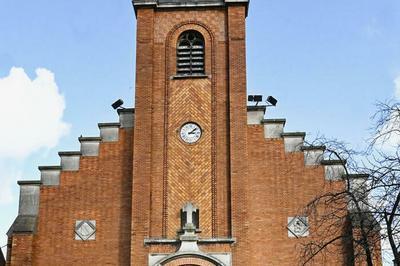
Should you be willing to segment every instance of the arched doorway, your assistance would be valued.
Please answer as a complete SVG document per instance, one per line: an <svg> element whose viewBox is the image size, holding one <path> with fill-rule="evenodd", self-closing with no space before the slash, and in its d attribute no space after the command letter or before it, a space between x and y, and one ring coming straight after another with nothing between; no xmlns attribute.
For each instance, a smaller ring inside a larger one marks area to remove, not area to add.
<svg viewBox="0 0 400 266"><path fill-rule="evenodd" d="M213 257L203 253L199 252L200 253L186 253L174 254L167 257L161 260L157 263L154 265L159 266L226 266L228 265L224 263Z"/></svg>
<svg viewBox="0 0 400 266"><path fill-rule="evenodd" d="M186 257L182 258L179 258L165 263L160 265L167 266L216 266L220 264L216 264L207 260L202 259L193 257Z"/></svg>

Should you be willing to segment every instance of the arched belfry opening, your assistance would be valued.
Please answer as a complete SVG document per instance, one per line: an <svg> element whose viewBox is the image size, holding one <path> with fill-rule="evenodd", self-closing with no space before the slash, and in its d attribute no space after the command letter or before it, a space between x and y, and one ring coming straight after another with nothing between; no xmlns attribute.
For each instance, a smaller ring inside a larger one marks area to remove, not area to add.
<svg viewBox="0 0 400 266"><path fill-rule="evenodd" d="M187 76L197 75L201 75L205 74L205 45L204 38L200 32L193 30L189 30L184 32L179 36L177 44L177 74Z"/></svg>

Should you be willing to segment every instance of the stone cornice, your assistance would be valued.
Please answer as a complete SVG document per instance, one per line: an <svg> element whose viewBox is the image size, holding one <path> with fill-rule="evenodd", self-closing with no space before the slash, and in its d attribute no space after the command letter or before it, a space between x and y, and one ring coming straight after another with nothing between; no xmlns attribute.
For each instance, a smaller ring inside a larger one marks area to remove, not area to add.
<svg viewBox="0 0 400 266"><path fill-rule="evenodd" d="M131 0L136 13L138 8L185 8L208 7L222 7L228 5L246 5L246 10L248 10L250 0Z"/></svg>

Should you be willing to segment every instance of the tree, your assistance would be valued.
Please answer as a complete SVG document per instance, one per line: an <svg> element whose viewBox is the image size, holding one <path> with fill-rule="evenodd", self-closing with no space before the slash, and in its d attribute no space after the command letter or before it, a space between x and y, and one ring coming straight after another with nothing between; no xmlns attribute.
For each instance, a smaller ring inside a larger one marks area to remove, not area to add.
<svg viewBox="0 0 400 266"><path fill-rule="evenodd" d="M389 242L394 259L397 265L400 265L400 171L400 103L391 101L392 102L380 103L377 104L377 111L374 116L375 124L373 128L373 136L369 148L370 159L368 160L366 170L368 170L371 177L375 204L373 204L372 209L377 215L382 218L383 223L382 237Z"/></svg>
<svg viewBox="0 0 400 266"><path fill-rule="evenodd" d="M347 259L346 264L351 265L363 258L368 265L373 265L374 257L374 252L379 246L378 241L376 236L379 231L379 224L368 210L369 204L367 200L368 194L368 175L355 171L360 169L356 162L359 154L349 148L339 141L320 138L314 142L313 147L317 143L319 145L324 144L326 148L325 153L325 159L332 161L340 161L342 168L342 180L338 180L332 181L330 186L310 201L305 207L303 211L305 216L310 217L313 228L313 238L302 243L301 264L305 265L313 261L315 257L331 252L333 248L336 254L339 246L345 247L342 251L342 255Z"/></svg>
<svg viewBox="0 0 400 266"><path fill-rule="evenodd" d="M341 185L336 185L329 191L323 191L306 205L303 212L312 219L315 237L302 243L301 263L305 265L312 261L315 257L330 252L331 248L343 244L347 247L342 254L351 260L347 262L350 266L361 261L369 266L378 263L381 245L381 241L389 242L396 264L400 266L400 129L400 104L395 102L377 103L377 112L373 117L372 136L368 141L367 148L363 151L356 152L340 141L318 138L311 145L326 145L326 151L325 156L330 160L337 160L342 162L343 175ZM348 254L349 250L354 250L354 254Z"/></svg>

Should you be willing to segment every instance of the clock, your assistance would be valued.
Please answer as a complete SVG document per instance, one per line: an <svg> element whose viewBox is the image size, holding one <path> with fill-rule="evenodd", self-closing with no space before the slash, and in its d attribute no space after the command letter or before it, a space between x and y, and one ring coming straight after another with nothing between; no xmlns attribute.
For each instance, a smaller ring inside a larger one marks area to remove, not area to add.
<svg viewBox="0 0 400 266"><path fill-rule="evenodd" d="M188 122L181 127L180 132L180 136L182 140L186 143L191 144L195 143L200 139L202 134L202 130L198 124L192 122Z"/></svg>

